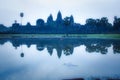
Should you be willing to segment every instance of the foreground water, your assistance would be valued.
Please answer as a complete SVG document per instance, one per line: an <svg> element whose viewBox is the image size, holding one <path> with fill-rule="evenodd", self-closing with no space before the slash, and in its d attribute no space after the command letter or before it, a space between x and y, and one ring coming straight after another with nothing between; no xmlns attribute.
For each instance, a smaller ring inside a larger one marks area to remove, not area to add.
<svg viewBox="0 0 120 80"><path fill-rule="evenodd" d="M111 39L90 39L70 38L61 38L49 39L51 38L39 39L35 38L29 39L13 38L15 39L9 38L11 39L0 39L0 80L65 80L63 79L72 80L76 79L83 80L94 80L98 79L99 80L116 79L120 79L120 40Z"/></svg>

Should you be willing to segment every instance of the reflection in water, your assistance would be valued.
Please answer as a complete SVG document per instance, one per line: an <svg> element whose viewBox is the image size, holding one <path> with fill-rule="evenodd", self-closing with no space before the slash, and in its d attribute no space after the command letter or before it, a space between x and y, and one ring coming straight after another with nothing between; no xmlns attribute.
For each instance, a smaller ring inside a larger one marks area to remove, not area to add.
<svg viewBox="0 0 120 80"><path fill-rule="evenodd" d="M108 50L108 48L112 46L113 48L113 52L116 53L120 53L120 42L119 40L111 39L112 40L108 39L88 39L74 38L70 39L72 38L53 38L55 39L51 38L53 39L49 38L41 38L43 39L31 38L32 39L25 38L21 39L23 38L14 38L10 39L0 39L0 44L3 45L6 41L10 41L15 48L16 48L23 45L23 44L27 45L28 49L31 45L35 44L37 49L37 50L41 51L45 49L46 47L48 52L51 56L53 53L53 49L56 49L58 58L60 58L62 54L62 53L67 56L73 54L74 48L79 46L82 45L86 46L86 51L90 53L95 52L103 54L107 54ZM24 57L24 53L22 51L21 56L22 57Z"/></svg>
<svg viewBox="0 0 120 80"><path fill-rule="evenodd" d="M23 57L24 57L24 53L21 53L20 56Z"/></svg>
<svg viewBox="0 0 120 80"><path fill-rule="evenodd" d="M26 38L10 38L8 39L0 39L0 45L1 43L0 50L0 66L0 80L49 80L115 80L120 79L120 62L119 64L120 58L119 54L120 52L120 41L118 38L117 40L113 39L92 39L72 38L40 38L42 39L34 38L30 38L32 39ZM22 47L22 45L27 45L27 47L25 46ZM7 43L5 42L10 42L13 44ZM54 49L55 50L57 51L55 53ZM41 54L38 53L41 51ZM57 53L58 59L56 56ZM69 56L70 57L65 57L65 56ZM71 56L68 55L73 55Z"/></svg>

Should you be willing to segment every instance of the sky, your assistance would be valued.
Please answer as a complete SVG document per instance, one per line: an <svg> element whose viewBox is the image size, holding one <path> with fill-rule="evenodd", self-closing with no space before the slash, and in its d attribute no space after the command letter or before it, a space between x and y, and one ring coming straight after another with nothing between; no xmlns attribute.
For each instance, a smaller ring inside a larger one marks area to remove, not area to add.
<svg viewBox="0 0 120 80"><path fill-rule="evenodd" d="M46 21L48 16L51 14L53 15L53 19L56 20L56 18L58 11L61 11L62 15L63 18L67 16L73 15L74 16L74 20L76 23L85 24L86 19L91 18L95 18L108 17L110 23L111 21L112 23L114 16L116 16L120 17L120 0L0 0L0 24L4 24L6 26L11 26L14 22L16 19L19 24L21 22L20 13L21 12L25 13L24 14L23 20L23 24L26 25L28 21L29 22L33 25L37 24L36 23L36 20L40 18L45 20L46 23Z"/></svg>

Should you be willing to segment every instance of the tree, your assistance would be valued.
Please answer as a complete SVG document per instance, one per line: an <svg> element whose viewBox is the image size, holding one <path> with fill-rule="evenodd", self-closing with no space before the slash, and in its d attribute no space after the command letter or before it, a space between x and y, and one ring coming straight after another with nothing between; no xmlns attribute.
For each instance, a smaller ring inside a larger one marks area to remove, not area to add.
<svg viewBox="0 0 120 80"><path fill-rule="evenodd" d="M53 21L53 17L51 13L50 15L47 19L47 23L48 25L52 25Z"/></svg>
<svg viewBox="0 0 120 80"><path fill-rule="evenodd" d="M108 18L106 17L102 17L100 21L102 27L103 26L108 26Z"/></svg>
<svg viewBox="0 0 120 80"><path fill-rule="evenodd" d="M73 52L73 46L67 46L63 49L63 53L67 56L72 54Z"/></svg>
<svg viewBox="0 0 120 80"><path fill-rule="evenodd" d="M70 24L70 17L65 17L63 21L64 21L64 25L69 26Z"/></svg>
<svg viewBox="0 0 120 80"><path fill-rule="evenodd" d="M90 18L86 20L86 25L89 26L95 26L96 24L96 20L91 18Z"/></svg>
<svg viewBox="0 0 120 80"><path fill-rule="evenodd" d="M66 26L70 25L69 26L74 24L74 19L72 15L69 17L65 17L63 21L64 21L64 25L68 25Z"/></svg>
<svg viewBox="0 0 120 80"><path fill-rule="evenodd" d="M45 26L44 25L44 20L42 19L38 19L36 22L36 26L41 27Z"/></svg>
<svg viewBox="0 0 120 80"><path fill-rule="evenodd" d="M24 17L24 13L22 12L20 13L21 21L21 26L22 24L22 18Z"/></svg>
<svg viewBox="0 0 120 80"><path fill-rule="evenodd" d="M60 11L59 11L57 15L56 23L59 25L60 24L62 24L62 15Z"/></svg>
<svg viewBox="0 0 120 80"><path fill-rule="evenodd" d="M19 55L23 58L24 57L24 53L23 52Z"/></svg>
<svg viewBox="0 0 120 80"><path fill-rule="evenodd" d="M18 24L16 19L15 21L12 25L12 27L19 27L19 22Z"/></svg>
<svg viewBox="0 0 120 80"><path fill-rule="evenodd" d="M96 19L96 25L97 27L101 25L100 23L100 19Z"/></svg>
<svg viewBox="0 0 120 80"><path fill-rule="evenodd" d="M119 29L120 27L120 18L116 18L118 17L116 16L115 15L113 25L115 29Z"/></svg>

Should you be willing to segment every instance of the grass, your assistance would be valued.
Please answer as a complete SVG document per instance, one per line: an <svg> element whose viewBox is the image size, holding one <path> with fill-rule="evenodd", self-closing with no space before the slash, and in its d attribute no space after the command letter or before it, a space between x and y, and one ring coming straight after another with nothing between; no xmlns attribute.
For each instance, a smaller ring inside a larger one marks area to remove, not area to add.
<svg viewBox="0 0 120 80"><path fill-rule="evenodd" d="M120 39L120 34L0 34L0 38L96 38L109 39Z"/></svg>

